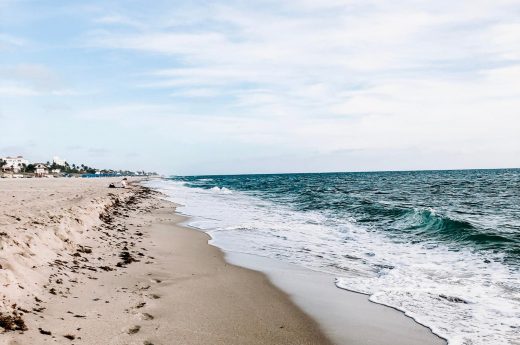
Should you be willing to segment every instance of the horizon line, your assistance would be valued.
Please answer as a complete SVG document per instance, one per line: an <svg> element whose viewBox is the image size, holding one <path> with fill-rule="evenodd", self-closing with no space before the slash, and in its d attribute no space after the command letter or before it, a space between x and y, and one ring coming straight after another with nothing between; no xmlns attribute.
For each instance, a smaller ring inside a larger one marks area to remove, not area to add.
<svg viewBox="0 0 520 345"><path fill-rule="evenodd" d="M220 176L243 176L266 175L276 175L319 174L327 174L356 173L391 173L402 172L400 173L409 172L438 172L461 171L479 171L502 170L520 170L520 167L510 167L508 168L461 168L439 169L420 169L398 170L367 170L345 171L335 171L313 172L290 172L268 173L241 173L219 174L185 174L181 175L177 174L173 174L167 175L170 177L185 177Z"/></svg>

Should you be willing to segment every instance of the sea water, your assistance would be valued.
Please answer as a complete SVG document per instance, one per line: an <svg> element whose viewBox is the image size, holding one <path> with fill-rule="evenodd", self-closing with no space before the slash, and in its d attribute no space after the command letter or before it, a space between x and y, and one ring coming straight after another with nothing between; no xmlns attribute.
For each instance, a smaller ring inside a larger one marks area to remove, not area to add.
<svg viewBox="0 0 520 345"><path fill-rule="evenodd" d="M398 308L454 345L520 344L520 170L506 170L485 170L303 174L173 177L167 180L150 182L150 186L159 189L180 206L179 211L192 217L189 224L206 231L214 238L213 243L225 250L253 254L273 258L335 275L337 287L367 294L371 301Z"/></svg>

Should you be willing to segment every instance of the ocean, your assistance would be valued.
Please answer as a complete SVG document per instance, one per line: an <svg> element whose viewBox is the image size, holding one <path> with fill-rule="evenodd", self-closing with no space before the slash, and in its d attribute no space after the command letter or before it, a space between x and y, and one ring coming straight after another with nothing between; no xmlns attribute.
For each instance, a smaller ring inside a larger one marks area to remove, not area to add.
<svg viewBox="0 0 520 345"><path fill-rule="evenodd" d="M213 243L227 251L246 253L272 258L311 269L334 274L338 288L367 294L371 301L399 309L454 345L520 344L520 169L489 170L383 172L214 176L176 176L165 180L150 182L151 186L166 194L169 199L181 205L178 211L191 217L189 225L206 231L214 238Z"/></svg>

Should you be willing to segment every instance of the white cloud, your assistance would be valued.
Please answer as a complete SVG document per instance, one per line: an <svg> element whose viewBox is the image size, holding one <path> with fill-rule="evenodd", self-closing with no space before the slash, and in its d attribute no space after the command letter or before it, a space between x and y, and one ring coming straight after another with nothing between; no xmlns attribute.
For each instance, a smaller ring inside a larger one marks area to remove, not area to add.
<svg viewBox="0 0 520 345"><path fill-rule="evenodd" d="M0 83L0 97L18 97L41 96L49 95L52 96L76 96L84 93L66 88L59 75L46 66L39 64L18 64L16 65L0 67L0 77L2 81Z"/></svg>
<svg viewBox="0 0 520 345"><path fill-rule="evenodd" d="M503 59L515 61L520 60L520 22L517 21L513 23L500 23L491 27L490 30L482 35L483 41L489 45L489 49L499 57Z"/></svg>
<svg viewBox="0 0 520 345"><path fill-rule="evenodd" d="M214 89L208 88L186 88L179 91L175 91L171 93L172 98L173 97L194 98L205 98L216 97L220 95L220 93Z"/></svg>
<svg viewBox="0 0 520 345"><path fill-rule="evenodd" d="M141 29L145 28L145 25L144 25L140 22L121 15L116 14L114 15L107 15L94 19L95 24L96 23L109 25L124 26L132 27L134 28Z"/></svg>
<svg viewBox="0 0 520 345"><path fill-rule="evenodd" d="M36 96L40 95L40 93L30 88L24 87L25 86L13 85L1 85L0 83L0 97L17 97L32 96Z"/></svg>
<svg viewBox="0 0 520 345"><path fill-rule="evenodd" d="M179 111L174 107L166 105L139 103L128 103L123 105L110 105L99 107L91 107L77 111L75 114L77 118L85 120L119 121L135 121L140 119L144 119L150 123L156 123L164 119L170 118Z"/></svg>
<svg viewBox="0 0 520 345"><path fill-rule="evenodd" d="M27 42L22 38L15 36L3 33L0 33L0 51L10 49L18 48L24 46Z"/></svg>
<svg viewBox="0 0 520 345"><path fill-rule="evenodd" d="M334 1L320 2L306 1L302 3L283 3L282 8L291 11L279 11L252 6L248 8L211 6L206 17L199 18L196 32L176 28L171 21L164 28L130 34L107 32L92 36L92 44L107 48L139 51L174 57L182 62L173 68L151 71L140 87L172 89L172 95L197 96L198 90L204 90L198 95L227 96L225 107L219 110L235 120L244 116L245 122L236 127L224 121L224 125L211 125L212 131L233 132L233 137L256 143L274 139L285 147L300 147L319 151L367 148L433 147L456 150L467 145L508 149L504 145L520 144L514 132L520 132L520 122L515 111L520 107L518 66L496 67L509 62L520 54L517 19L510 12L516 2L508 1L491 4L487 2L448 4L422 2L415 6L405 1L390 4L386 2Z"/></svg>
<svg viewBox="0 0 520 345"><path fill-rule="evenodd" d="M518 0L479 0L458 2L401 0L391 2L380 0L304 0L300 1L236 1L213 3L179 2L174 5L165 2L144 8L141 4L97 3L83 14L91 30L82 34L81 52L92 58L87 69L98 74L75 77L97 80L91 87L106 90L106 96L87 104L72 106L76 118L95 122L120 121L125 128L147 128L153 137L190 141L202 151L213 151L212 142L222 143L231 160L243 155L245 146L252 157L273 144L285 155L299 151L330 156L337 152L388 152L427 152L436 159L446 152L453 152L450 164L466 154L475 165L476 152L496 152L495 157L515 157L515 147L519 147L520 120L516 113L520 106L520 29L517 14L520 9ZM45 94L66 96L81 93L71 90L67 79L40 65L20 65L8 72L1 70L3 93L11 95ZM62 59L74 65L76 54ZM113 65L96 71L107 60ZM168 134L175 128L175 136Z"/></svg>

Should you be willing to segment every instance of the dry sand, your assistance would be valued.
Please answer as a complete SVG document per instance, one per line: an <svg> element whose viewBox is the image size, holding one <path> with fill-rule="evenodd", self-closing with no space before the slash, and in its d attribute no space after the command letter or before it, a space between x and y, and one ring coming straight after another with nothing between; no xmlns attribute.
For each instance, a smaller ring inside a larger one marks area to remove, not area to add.
<svg viewBox="0 0 520 345"><path fill-rule="evenodd" d="M329 344L317 324L292 303L286 294L275 288L263 274L228 264L219 250L207 244L208 235L176 225L183 219L174 213L174 205L151 196L151 191L135 186L130 190L105 188L111 180L41 179L35 180L0 180L0 257L1 309L0 326L16 329L0 333L0 344L294 344Z"/></svg>

